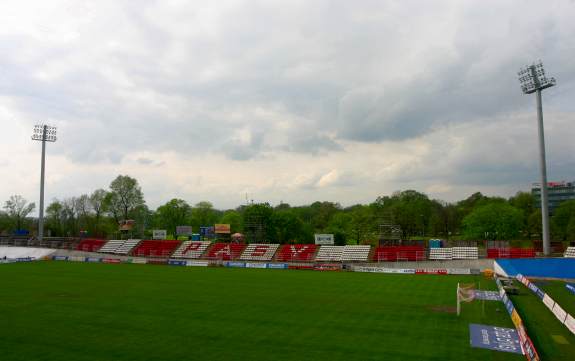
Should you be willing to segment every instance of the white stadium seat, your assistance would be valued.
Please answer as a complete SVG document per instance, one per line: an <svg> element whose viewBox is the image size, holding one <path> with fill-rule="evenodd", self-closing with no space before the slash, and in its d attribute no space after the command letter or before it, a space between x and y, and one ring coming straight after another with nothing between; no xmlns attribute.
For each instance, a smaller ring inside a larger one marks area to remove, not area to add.
<svg viewBox="0 0 575 361"><path fill-rule="evenodd" d="M241 260L247 260L268 261L272 259L276 252L279 247L279 244L264 244L252 243L247 246L240 257Z"/></svg>
<svg viewBox="0 0 575 361"><path fill-rule="evenodd" d="M336 246L322 245L316 257L316 261L341 261L343 254L344 250L344 246Z"/></svg>
<svg viewBox="0 0 575 361"><path fill-rule="evenodd" d="M196 259L200 258L212 242L206 241L199 242L197 241L184 241L180 246L174 253L172 256L174 258L181 258Z"/></svg>
<svg viewBox="0 0 575 361"><path fill-rule="evenodd" d="M123 240L109 240L105 245L100 248L99 252L108 253L114 253L118 247L119 247L124 244L125 241Z"/></svg>
<svg viewBox="0 0 575 361"><path fill-rule="evenodd" d="M453 259L453 253L452 248L430 248L430 252L429 259L432 260L449 260Z"/></svg>
<svg viewBox="0 0 575 361"><path fill-rule="evenodd" d="M140 243L141 239L128 239L113 252L113 253L117 254L126 255L136 246Z"/></svg>
<svg viewBox="0 0 575 361"><path fill-rule="evenodd" d="M371 246L369 245L345 245L341 259L344 261L367 261L369 257Z"/></svg>
<svg viewBox="0 0 575 361"><path fill-rule="evenodd" d="M478 248L476 247L453 247L452 250L452 258L455 259L478 259Z"/></svg>

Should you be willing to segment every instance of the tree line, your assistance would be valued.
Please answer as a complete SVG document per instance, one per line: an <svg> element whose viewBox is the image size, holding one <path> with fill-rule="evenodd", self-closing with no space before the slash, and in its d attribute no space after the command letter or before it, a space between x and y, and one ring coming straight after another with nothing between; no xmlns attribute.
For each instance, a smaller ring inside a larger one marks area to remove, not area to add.
<svg viewBox="0 0 575 361"><path fill-rule="evenodd" d="M178 225L191 225L196 233L201 226L209 226L219 223L230 224L232 233L239 232L247 236L248 241L265 241L277 243L313 243L315 233L333 233L337 244L359 244L377 241L382 231L382 223L391 223L399 230L401 239L424 239L433 238L483 240L539 239L541 231L541 211L536 208L531 193L521 192L510 198L490 197L477 192L463 200L451 203L429 198L426 194L413 190L398 191L388 196L381 196L371 203L343 207L337 202L317 202L303 206L292 206L286 203L273 206L268 203L249 204L241 205L234 209L218 210L207 200L191 205L183 199L172 199L152 211L146 204L143 193L136 179L126 175L120 175L105 189L96 189L91 193L59 200L54 198L47 207L45 214L45 235L57 236L119 237L118 223L124 220L135 220L130 236L149 239L152 229L165 229L174 237ZM27 202L22 196L14 195L6 201L0 215L0 232L6 236L22 229L33 230L36 221L29 216L35 210L35 204ZM566 201L557 208L551 218L551 239L562 241L575 239L575 201Z"/></svg>

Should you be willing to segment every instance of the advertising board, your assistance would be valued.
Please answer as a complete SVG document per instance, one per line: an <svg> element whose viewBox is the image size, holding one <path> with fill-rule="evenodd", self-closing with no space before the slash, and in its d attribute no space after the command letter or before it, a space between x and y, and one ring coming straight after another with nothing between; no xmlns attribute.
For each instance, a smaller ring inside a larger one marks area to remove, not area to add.
<svg viewBox="0 0 575 361"><path fill-rule="evenodd" d="M176 235L190 236L193 234L192 230L192 226L177 226L176 229Z"/></svg>
<svg viewBox="0 0 575 361"><path fill-rule="evenodd" d="M231 229L230 224L215 224L214 227L214 233L219 234L229 234L231 233Z"/></svg>
<svg viewBox="0 0 575 361"><path fill-rule="evenodd" d="M152 233L153 234L152 238L155 240L165 240L167 237L167 231L165 230L153 230Z"/></svg>
<svg viewBox="0 0 575 361"><path fill-rule="evenodd" d="M315 239L315 244L318 245L334 245L334 235L332 234L316 234L314 235Z"/></svg>

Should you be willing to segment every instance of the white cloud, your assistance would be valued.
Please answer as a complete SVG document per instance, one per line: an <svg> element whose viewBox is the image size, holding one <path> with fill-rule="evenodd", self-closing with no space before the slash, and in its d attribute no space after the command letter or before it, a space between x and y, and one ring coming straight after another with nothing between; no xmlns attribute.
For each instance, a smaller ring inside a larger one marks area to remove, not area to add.
<svg viewBox="0 0 575 361"><path fill-rule="evenodd" d="M352 2L156 1L67 1L3 1L0 6L0 116L4 138L0 145L0 164L5 174L0 181L0 201L17 192L32 200L37 198L39 147L28 139L33 123L48 122L59 125L59 140L49 148L47 198L75 195L108 185L118 173L138 177L152 208L175 196L194 202L207 198L220 207L234 207L249 197L260 201L306 203L316 200L333 200L347 204L366 202L399 189L413 188L450 201L476 191L507 195L532 183L537 173L533 100L520 93L516 78L518 67L542 57L550 74L558 77L558 87L544 91L550 179L571 179L573 145L569 122L575 112L572 101L575 66L570 60L575 53L569 44L575 29L573 3L557 0L552 7L537 1L485 2L440 1L435 3L379 1Z"/></svg>

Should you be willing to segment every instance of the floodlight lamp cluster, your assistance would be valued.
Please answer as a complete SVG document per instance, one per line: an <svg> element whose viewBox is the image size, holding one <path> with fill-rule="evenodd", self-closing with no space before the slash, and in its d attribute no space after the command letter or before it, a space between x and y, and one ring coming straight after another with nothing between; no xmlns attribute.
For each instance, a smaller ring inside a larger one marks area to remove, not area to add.
<svg viewBox="0 0 575 361"><path fill-rule="evenodd" d="M58 129L54 126L45 125L41 124L42 125L35 125L32 137L31 136L32 140L42 141L55 142L57 139L56 134Z"/></svg>
<svg viewBox="0 0 575 361"><path fill-rule="evenodd" d="M518 73L518 75L521 86L522 91L526 94L530 94L538 90L542 90L550 87L556 84L555 77L548 78L545 73L543 65L540 61L539 63L528 66L522 69Z"/></svg>

